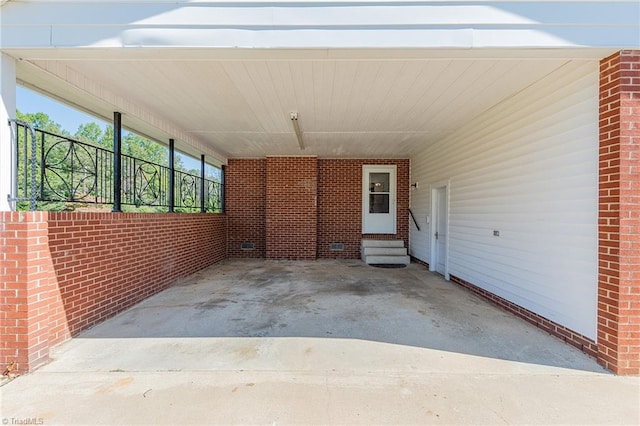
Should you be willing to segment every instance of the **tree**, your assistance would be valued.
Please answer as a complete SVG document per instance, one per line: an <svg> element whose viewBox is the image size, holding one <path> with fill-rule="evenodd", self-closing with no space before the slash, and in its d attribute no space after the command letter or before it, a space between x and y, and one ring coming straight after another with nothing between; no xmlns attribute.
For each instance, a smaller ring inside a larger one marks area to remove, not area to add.
<svg viewBox="0 0 640 426"><path fill-rule="evenodd" d="M156 142L128 132L123 136L122 143L122 153L129 156L142 159L148 162L164 166L168 166L168 149Z"/></svg>
<svg viewBox="0 0 640 426"><path fill-rule="evenodd" d="M16 118L20 121L27 123L33 127L42 130L49 132L54 133L65 136L70 136L69 132L63 129L60 124L54 121L46 114L41 112L33 113L23 113L16 109Z"/></svg>
<svg viewBox="0 0 640 426"><path fill-rule="evenodd" d="M18 176L22 177L18 181L18 197L23 198L29 198L33 196L40 200L56 199L55 195L56 191L67 192L65 184L65 170L61 170L59 174L53 173L46 174L43 183L39 160L36 164L35 174L31 168L32 146L30 139L24 140L26 133L18 131L17 135L18 139L17 153L18 165ZM16 118L34 128L64 136L69 136L68 132L62 128L60 124L54 121L46 114L41 112L33 113L26 113L16 110ZM41 133L41 137L36 142L36 156L38 160L48 154L48 162L52 164L65 164L66 151L62 149L51 149L60 138ZM44 210L68 210L64 202L38 202L38 208ZM17 210L29 210L29 202L24 201L17 203ZM31 187L32 177L36 179L36 191ZM27 179L23 179L26 173Z"/></svg>
<svg viewBox="0 0 640 426"><path fill-rule="evenodd" d="M38 208L46 210L74 210L74 203L69 200L97 203L111 203L110 191L113 186L113 127L92 122L81 124L73 135L43 112L27 114L17 111L18 120L25 122L37 129L48 133L38 132L36 146L38 162L36 171ZM169 175L168 171L169 155L168 148L156 142L129 132L123 132L122 143L122 179L123 203L132 205L122 207L128 211L166 211L168 192ZM174 164L176 171L176 193L182 190L181 195L191 200L186 204L194 206L183 210L190 211L198 207L200 170L194 168L194 161L177 153ZM19 165L20 177L26 169L30 178L31 143L24 144L24 132L19 132L20 148L19 158L23 159ZM207 165L205 172L208 180L220 182L220 170ZM27 191L30 187L30 180L22 180L20 184L21 197L28 196ZM219 195L207 193L207 198L219 202ZM28 203L24 202L19 205L19 209L28 209ZM43 174L40 169L42 163L47 163Z"/></svg>
<svg viewBox="0 0 640 426"><path fill-rule="evenodd" d="M75 139L85 142L100 145L102 145L102 141L104 136L104 133L100 125L94 122L90 122L92 123L81 124L76 132L74 136Z"/></svg>

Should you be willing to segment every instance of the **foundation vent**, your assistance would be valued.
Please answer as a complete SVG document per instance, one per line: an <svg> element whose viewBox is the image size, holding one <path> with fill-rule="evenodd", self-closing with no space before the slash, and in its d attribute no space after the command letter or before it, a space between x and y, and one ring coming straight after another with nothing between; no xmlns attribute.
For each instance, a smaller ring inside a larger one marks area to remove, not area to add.
<svg viewBox="0 0 640 426"><path fill-rule="evenodd" d="M344 243L331 243L330 246L330 250L333 251L344 251Z"/></svg>
<svg viewBox="0 0 640 426"><path fill-rule="evenodd" d="M244 250L254 250L254 243L252 242L242 242L241 245L241 249Z"/></svg>

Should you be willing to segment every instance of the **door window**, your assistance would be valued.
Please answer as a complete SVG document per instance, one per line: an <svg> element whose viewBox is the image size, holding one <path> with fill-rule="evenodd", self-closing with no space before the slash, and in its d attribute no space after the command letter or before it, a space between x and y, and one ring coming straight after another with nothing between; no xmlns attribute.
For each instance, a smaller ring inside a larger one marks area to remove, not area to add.
<svg viewBox="0 0 640 426"><path fill-rule="evenodd" d="M389 213L390 205L390 173L384 173L376 172L374 173L369 173L369 213Z"/></svg>

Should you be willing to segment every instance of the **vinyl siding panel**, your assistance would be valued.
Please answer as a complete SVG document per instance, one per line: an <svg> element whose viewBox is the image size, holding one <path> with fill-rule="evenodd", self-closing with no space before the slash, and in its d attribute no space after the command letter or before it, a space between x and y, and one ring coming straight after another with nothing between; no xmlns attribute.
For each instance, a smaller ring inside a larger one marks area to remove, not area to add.
<svg viewBox="0 0 640 426"><path fill-rule="evenodd" d="M487 111L457 131L412 158L411 182L418 182L419 186L411 191L411 207L421 227L421 232L411 225L410 248L412 256L430 263L430 226L426 223L431 210L431 187L436 183L449 182L449 231L448 272L595 340L596 336L597 312L598 90L598 62L571 62L509 99ZM493 230L500 230L500 237L493 236Z"/></svg>

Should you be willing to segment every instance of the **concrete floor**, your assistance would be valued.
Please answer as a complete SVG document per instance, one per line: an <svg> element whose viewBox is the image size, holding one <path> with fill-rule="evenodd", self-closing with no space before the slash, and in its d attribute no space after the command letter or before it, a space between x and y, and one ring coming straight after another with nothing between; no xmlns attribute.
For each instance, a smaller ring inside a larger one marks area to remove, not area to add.
<svg viewBox="0 0 640 426"><path fill-rule="evenodd" d="M407 424L640 424L640 379L610 375L586 355L414 264L404 269L371 268L358 261L291 262L230 260L198 273L55 349L52 362L34 373L20 377L0 388L1 416L6 419L42 419L45 424L209 424L213 423L272 424L380 423Z"/></svg>

